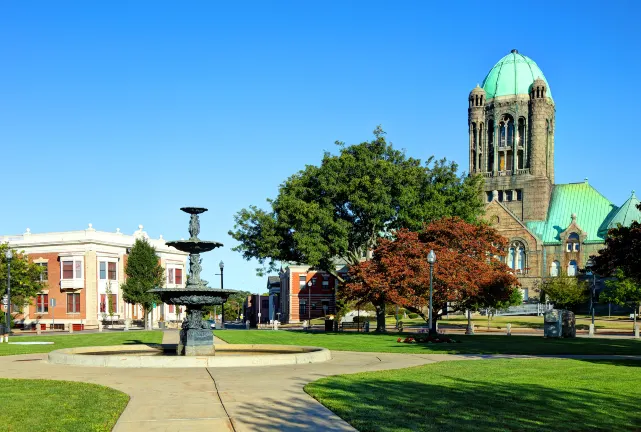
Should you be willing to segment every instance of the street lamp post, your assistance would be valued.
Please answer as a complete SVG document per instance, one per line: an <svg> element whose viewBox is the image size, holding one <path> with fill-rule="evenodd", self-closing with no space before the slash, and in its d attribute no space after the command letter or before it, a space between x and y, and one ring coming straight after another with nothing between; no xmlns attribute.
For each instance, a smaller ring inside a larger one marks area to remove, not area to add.
<svg viewBox="0 0 641 432"><path fill-rule="evenodd" d="M10 265L13 257L12 250L8 248L5 255L7 262L7 299L5 321L5 327L6 331L5 342L8 342L8 339L10 332L11 314L10 316L11 300L11 290L10 292L11 278Z"/></svg>
<svg viewBox="0 0 641 432"><path fill-rule="evenodd" d="M311 327L311 294L312 282L311 279L308 283L308 297L309 301L308 308L308 322L309 320L308 326Z"/></svg>
<svg viewBox="0 0 641 432"><path fill-rule="evenodd" d="M594 327L595 316L594 309L594 305L596 286L596 276L593 270L594 264L595 264L592 258L589 258L586 263L586 267L593 276L593 281L591 289L590 301L591 319L592 324Z"/></svg>
<svg viewBox="0 0 641 432"><path fill-rule="evenodd" d="M428 255L427 260L430 266L430 286L429 309L429 334L432 335L437 333L433 327L433 319L432 315L433 305L433 267L436 260L436 256L433 250L430 250Z"/></svg>
<svg viewBox="0 0 641 432"><path fill-rule="evenodd" d="M221 289L224 289L223 271L224 269L224 262L221 260L219 264L220 271L220 275ZM221 311L222 316L221 317L221 326L224 330L225 314L224 309L224 305L225 301L221 306L222 312Z"/></svg>

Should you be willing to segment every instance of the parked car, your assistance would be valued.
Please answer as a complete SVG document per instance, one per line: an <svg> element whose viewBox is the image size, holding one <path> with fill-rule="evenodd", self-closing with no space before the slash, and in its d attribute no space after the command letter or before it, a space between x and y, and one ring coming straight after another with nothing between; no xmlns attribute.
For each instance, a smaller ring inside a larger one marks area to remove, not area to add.
<svg viewBox="0 0 641 432"><path fill-rule="evenodd" d="M211 319L207 320L208 325L209 324L211 329L215 329L216 328L216 324L215 320Z"/></svg>

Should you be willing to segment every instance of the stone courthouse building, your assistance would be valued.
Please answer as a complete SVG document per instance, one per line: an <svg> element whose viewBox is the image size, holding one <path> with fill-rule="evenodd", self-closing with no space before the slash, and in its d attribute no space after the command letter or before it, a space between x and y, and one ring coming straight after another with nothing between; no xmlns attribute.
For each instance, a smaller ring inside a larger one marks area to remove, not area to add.
<svg viewBox="0 0 641 432"><path fill-rule="evenodd" d="M486 203L486 217L509 241L507 264L514 269L522 284L524 300L536 295L537 282L546 277L555 277L562 273L576 276L578 269L584 268L588 258L602 248L608 229L619 224L628 225L634 220L641 220L641 215L636 206L639 202L633 191L628 200L619 207L612 203L589 184L587 178L579 183L554 184L555 115L556 107L548 81L536 62L513 49L490 69L481 86L477 85L469 94L468 122L469 130L469 173L485 176L484 195Z"/></svg>

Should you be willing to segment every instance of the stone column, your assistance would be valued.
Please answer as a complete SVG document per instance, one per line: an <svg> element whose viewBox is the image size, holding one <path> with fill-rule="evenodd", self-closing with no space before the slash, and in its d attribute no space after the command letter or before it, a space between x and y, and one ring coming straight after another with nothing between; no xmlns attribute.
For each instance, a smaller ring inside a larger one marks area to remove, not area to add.
<svg viewBox="0 0 641 432"><path fill-rule="evenodd" d="M85 253L85 294L85 316L87 325L96 325L98 321L97 316L98 316L97 271L96 272L97 264L97 257L95 251L89 251Z"/></svg>

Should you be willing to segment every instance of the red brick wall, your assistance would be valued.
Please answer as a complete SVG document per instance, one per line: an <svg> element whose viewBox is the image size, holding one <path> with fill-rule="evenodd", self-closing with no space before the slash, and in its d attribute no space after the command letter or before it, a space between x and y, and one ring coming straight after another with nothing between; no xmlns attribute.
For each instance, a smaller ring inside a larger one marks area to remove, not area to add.
<svg viewBox="0 0 641 432"><path fill-rule="evenodd" d="M52 298L56 299L56 308L49 307L47 313L37 313L36 302L35 297L32 302L33 304L29 306L29 318L47 320L55 318L58 319L86 319L86 288L79 290L80 298L80 314L67 314L67 294L73 292L69 290L61 291L60 286L61 270L60 268L61 264L57 253L37 253L29 255L29 260L32 261L42 259L48 259L48 280L45 284L45 293L48 288L48 298L50 302ZM83 277L85 281L85 287L87 286L86 279L86 268L83 268Z"/></svg>

